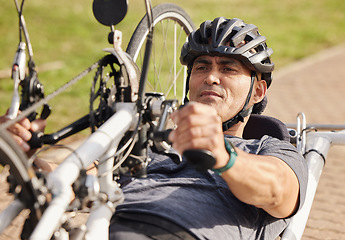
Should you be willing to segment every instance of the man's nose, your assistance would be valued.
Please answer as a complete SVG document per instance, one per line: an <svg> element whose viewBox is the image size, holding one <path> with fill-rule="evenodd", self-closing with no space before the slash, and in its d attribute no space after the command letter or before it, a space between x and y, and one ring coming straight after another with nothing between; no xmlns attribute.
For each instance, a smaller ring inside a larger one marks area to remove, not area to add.
<svg viewBox="0 0 345 240"><path fill-rule="evenodd" d="M213 70L209 72L208 72L206 77L205 79L205 83L210 84L208 85L220 84L220 76L218 71L217 70Z"/></svg>

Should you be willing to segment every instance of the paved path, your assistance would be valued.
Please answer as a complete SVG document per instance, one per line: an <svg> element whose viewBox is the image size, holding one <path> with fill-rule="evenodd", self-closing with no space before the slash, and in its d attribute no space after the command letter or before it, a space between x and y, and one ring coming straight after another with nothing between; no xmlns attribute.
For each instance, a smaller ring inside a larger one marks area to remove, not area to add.
<svg viewBox="0 0 345 240"><path fill-rule="evenodd" d="M265 114L276 117L286 123L295 123L298 112L304 112L308 123L329 124L345 124L345 78L345 44L317 54L276 72L273 82L268 94L269 103ZM322 174L310 215L303 237L304 240L324 239L345 239L345 146L335 146L330 149L324 170Z"/></svg>

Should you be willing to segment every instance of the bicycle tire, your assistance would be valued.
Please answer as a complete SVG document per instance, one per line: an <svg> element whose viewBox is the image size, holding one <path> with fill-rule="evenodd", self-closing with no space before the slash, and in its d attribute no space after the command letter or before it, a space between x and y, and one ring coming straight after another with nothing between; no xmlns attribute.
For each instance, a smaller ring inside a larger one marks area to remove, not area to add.
<svg viewBox="0 0 345 240"><path fill-rule="evenodd" d="M20 239L18 238L26 239L28 232L21 236L24 222L27 218L29 223L25 226L30 228L36 224L39 218L38 214L34 209L35 204L37 201L37 195L31 181L35 174L34 170L27 165L27 158L23 151L19 149L17 144L13 140L6 132L0 130L0 178L1 194L0 198L1 204L1 212L5 211L11 203L18 202L22 202L22 211L19 209L18 217L14 219L10 219L8 227L3 221L0 224L3 231L0 234L1 239ZM11 176L11 179L15 181L16 186L15 193L11 193L8 189L10 185L7 181L7 176Z"/></svg>
<svg viewBox="0 0 345 240"><path fill-rule="evenodd" d="M171 3L163 3L156 6L152 9L154 31L150 65L147 79L145 92L159 92L164 94L166 98L174 98L183 101L185 90L185 68L180 64L179 57L181 48L190 32L195 29L193 22L187 13L183 9L176 5ZM147 13L142 19L133 33L128 45L126 51L141 69L145 47L144 43L149 31L147 16ZM169 38L168 34L173 30L173 37Z"/></svg>

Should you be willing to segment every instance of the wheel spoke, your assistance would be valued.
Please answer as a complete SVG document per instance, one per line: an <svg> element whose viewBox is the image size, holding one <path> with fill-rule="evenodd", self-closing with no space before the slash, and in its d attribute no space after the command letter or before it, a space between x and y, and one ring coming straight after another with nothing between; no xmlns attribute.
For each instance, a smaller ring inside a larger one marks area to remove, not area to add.
<svg viewBox="0 0 345 240"><path fill-rule="evenodd" d="M164 3L153 8L154 28L153 45L151 55L151 59L146 86L146 92L159 92L164 94L168 98L183 99L185 76L184 72L185 67L180 64L179 59L180 52L183 44L190 32L194 29L194 25L186 13L180 8L173 4ZM148 33L147 26L147 19L143 18L133 35L128 47L127 51L134 59L140 68L142 66L143 54L145 48L143 43Z"/></svg>

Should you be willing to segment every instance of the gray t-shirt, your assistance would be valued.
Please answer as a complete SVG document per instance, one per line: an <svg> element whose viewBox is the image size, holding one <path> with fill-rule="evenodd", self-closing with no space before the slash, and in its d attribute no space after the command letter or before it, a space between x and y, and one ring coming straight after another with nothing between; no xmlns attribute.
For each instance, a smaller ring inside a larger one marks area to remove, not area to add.
<svg viewBox="0 0 345 240"><path fill-rule="evenodd" d="M125 197L125 202L117 207L117 212L128 211L132 212L153 214L169 220L187 229L201 239L275 239L287 225L290 219L277 219L271 216L263 210L254 206L246 204L238 200L231 192L226 183L221 177L209 170L205 172L198 172L185 160L179 164L175 164L168 156L150 153L152 160L149 164L147 178L141 179L133 179L123 186ZM307 180L307 167L303 158L290 143L266 136L259 140L247 140L230 136L226 136L235 146L249 153L274 156L286 162L296 174L300 185L300 209L305 199Z"/></svg>

